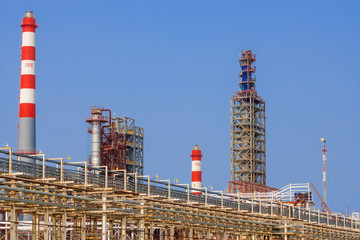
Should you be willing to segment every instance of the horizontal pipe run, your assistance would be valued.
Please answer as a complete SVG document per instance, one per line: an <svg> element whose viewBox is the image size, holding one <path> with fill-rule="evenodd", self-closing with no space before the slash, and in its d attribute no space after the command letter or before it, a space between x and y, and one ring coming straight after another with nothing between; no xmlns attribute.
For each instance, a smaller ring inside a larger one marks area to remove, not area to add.
<svg viewBox="0 0 360 240"><path fill-rule="evenodd" d="M39 205L53 206L65 208L74 208L82 210L96 210L98 209L93 209L81 207L65 205L53 203L41 202L37 201L33 201L22 199L16 199L12 198L0 197L0 201L1 200L12 202L20 202Z"/></svg>
<svg viewBox="0 0 360 240"><path fill-rule="evenodd" d="M265 223L250 221L235 219L220 217L213 216L201 214L192 213L188 212L179 211L167 209L163 209L152 207L147 207L147 209L163 211L175 213L189 214L188 215L204 217L218 219L230 221L242 222L247 223L263 225L272 226L279 226L281 225L275 224Z"/></svg>

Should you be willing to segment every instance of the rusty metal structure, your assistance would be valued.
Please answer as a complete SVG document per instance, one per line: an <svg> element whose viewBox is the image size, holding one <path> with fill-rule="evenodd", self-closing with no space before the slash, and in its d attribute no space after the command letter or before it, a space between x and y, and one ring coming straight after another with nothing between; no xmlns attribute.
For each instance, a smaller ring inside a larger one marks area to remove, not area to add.
<svg viewBox="0 0 360 240"><path fill-rule="evenodd" d="M143 174L143 157L144 129L135 125L135 120L131 118L112 116L110 109L105 109L101 107L91 107L91 117L86 118L86 121L92 126L87 130L92 136L92 143L91 166L95 167L98 166L105 166L110 170L125 170L129 172ZM103 114L107 111L107 115Z"/></svg>
<svg viewBox="0 0 360 240"><path fill-rule="evenodd" d="M240 90L235 93L231 100L231 180L229 184L230 192L234 193L238 191L250 192L257 189L263 189L264 191L271 190L266 184L266 150L265 127L265 102L257 93L255 86L256 79L255 75L256 67L253 65L256 60L256 55L250 50L243 50L239 59L241 68L240 77ZM243 187L248 184L250 187Z"/></svg>
<svg viewBox="0 0 360 240"><path fill-rule="evenodd" d="M40 156L32 156L13 153L12 147L0 149L0 218L0 239L15 240L23 239L64 240L84 240L88 239L115 240L183 240L221 240L256 240L337 239L351 240L360 239L360 219L347 217L294 206L273 201L244 198L239 194L230 194L202 189L202 194L192 194L192 187L187 184L172 184L170 180L153 180L148 176L143 176L125 171L111 170L103 166L92 167L88 162L64 162L64 158L48 158L44 153ZM18 218L22 214L30 217L31 221L23 221ZM21 162L22 157L34 159L34 163ZM101 172L96 174L93 170Z"/></svg>
<svg viewBox="0 0 360 240"><path fill-rule="evenodd" d="M144 166L144 129L136 125L134 119L123 116L123 117L114 116L112 119L114 126L114 131L125 136L126 142L126 168L128 172L138 173L143 176Z"/></svg>

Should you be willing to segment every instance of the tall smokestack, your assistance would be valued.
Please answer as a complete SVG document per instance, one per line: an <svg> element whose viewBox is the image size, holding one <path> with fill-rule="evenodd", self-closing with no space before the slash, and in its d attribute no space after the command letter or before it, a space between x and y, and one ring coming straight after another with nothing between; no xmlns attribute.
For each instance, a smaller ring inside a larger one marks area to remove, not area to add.
<svg viewBox="0 0 360 240"><path fill-rule="evenodd" d="M20 26L22 27L22 37L21 60L21 70L20 89L19 118L18 141L18 152L26 154L36 154L36 116L35 93L36 84L35 75L35 32L38 25L34 17L33 12L27 10ZM24 159L24 161L31 162L32 160L28 159Z"/></svg>
<svg viewBox="0 0 360 240"><path fill-rule="evenodd" d="M190 156L191 156L192 160L192 180L191 184L192 188L198 189L201 190L202 188L201 166L201 159L203 155L202 154L200 149L198 145L195 145ZM201 194L201 191L192 190L192 193L195 194Z"/></svg>

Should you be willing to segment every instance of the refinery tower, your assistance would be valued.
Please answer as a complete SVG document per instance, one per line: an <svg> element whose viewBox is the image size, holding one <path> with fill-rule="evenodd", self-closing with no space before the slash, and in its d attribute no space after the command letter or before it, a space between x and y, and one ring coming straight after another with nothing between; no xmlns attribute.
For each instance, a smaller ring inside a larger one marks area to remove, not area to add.
<svg viewBox="0 0 360 240"><path fill-rule="evenodd" d="M229 189L231 193L240 192L253 192L255 191L262 192L270 190L266 185L266 151L265 128L265 102L257 93L255 86L255 73L256 69L254 63L256 60L256 55L250 50L243 50L239 60L241 68L240 77L240 90L235 93L231 99L231 180L229 184Z"/></svg>

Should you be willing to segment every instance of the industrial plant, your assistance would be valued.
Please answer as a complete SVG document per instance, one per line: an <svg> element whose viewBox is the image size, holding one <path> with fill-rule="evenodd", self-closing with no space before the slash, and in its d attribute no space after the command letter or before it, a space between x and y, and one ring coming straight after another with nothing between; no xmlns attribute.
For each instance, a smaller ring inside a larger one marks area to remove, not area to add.
<svg viewBox="0 0 360 240"><path fill-rule="evenodd" d="M40 239L51 240L99 239L104 240L181 240L205 239L222 240L282 240L305 239L360 239L360 222L359 213L355 212L349 218L342 214L333 213L327 204L326 191L326 139L321 139L323 143L323 193L321 194L312 183L302 183L290 184L280 189L267 185L266 177L272 173L266 171L266 123L265 101L256 90L256 55L250 50L243 50L239 58L240 68L239 87L231 98L230 112L231 116L230 134L231 138L231 176L225 180L227 191L216 191L203 186L202 181L202 146L196 145L187 153L191 177L191 183L173 183L169 180L150 178L143 163L152 161L144 158L144 129L136 125L135 119L117 115L105 106L91 106L88 116L84 116L84 125L91 137L91 155L81 161L72 161L63 157L51 156L36 150L36 113L35 92L36 86L35 59L35 34L38 27L33 12L27 11L21 23L22 35L18 138L18 147L8 146L0 149L0 240ZM317 198L321 206L315 205Z"/></svg>

